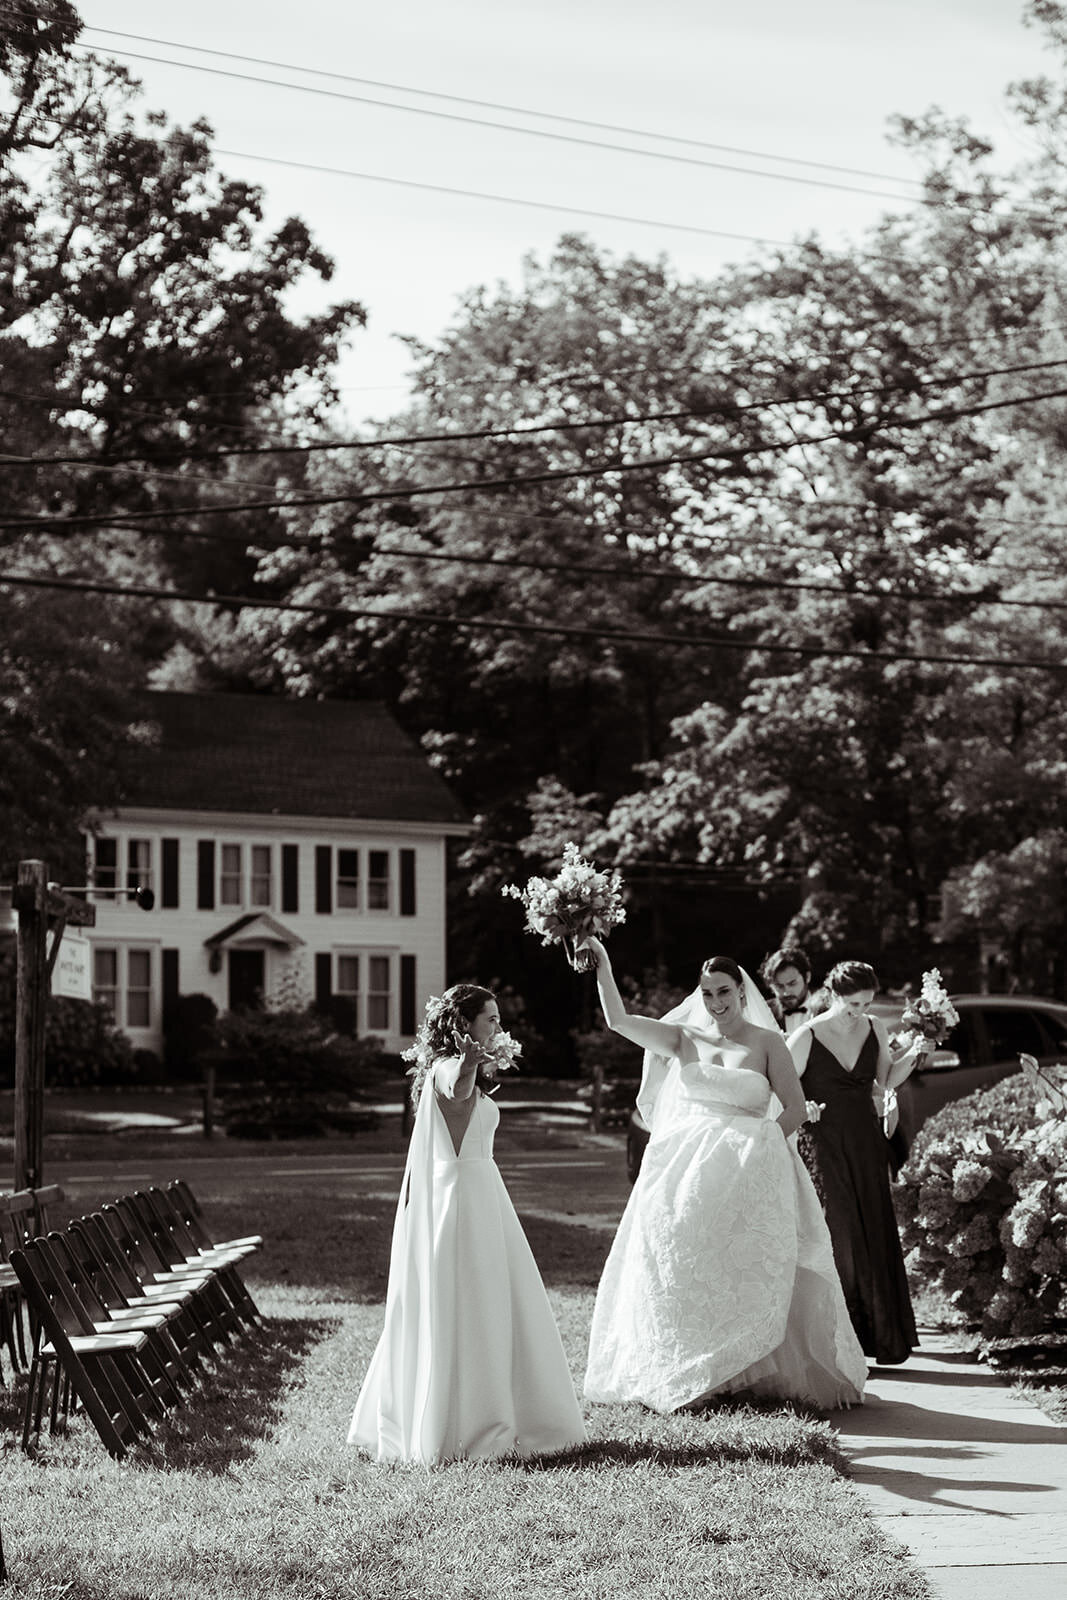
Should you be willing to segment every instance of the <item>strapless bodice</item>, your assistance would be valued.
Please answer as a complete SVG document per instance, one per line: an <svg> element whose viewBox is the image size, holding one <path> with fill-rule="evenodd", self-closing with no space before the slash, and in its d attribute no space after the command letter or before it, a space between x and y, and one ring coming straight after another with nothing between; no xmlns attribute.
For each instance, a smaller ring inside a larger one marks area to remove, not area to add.
<svg viewBox="0 0 1067 1600"><path fill-rule="evenodd" d="M710 1047L697 1039L698 1059L680 1064L678 1091L681 1104L692 1109L716 1110L765 1117L769 1106L772 1091L768 1079L760 1072L742 1067L720 1064L709 1059Z"/></svg>

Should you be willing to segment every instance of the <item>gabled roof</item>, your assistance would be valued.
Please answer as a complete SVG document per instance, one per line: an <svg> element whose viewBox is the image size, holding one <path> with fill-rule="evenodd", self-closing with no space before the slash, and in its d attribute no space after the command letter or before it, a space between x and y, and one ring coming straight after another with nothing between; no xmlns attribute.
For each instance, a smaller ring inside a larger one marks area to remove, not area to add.
<svg viewBox="0 0 1067 1600"><path fill-rule="evenodd" d="M151 808L455 824L469 823L462 806L382 704L376 702L287 699L272 696L147 691L142 698L146 737L123 801L127 804Z"/></svg>
<svg viewBox="0 0 1067 1600"><path fill-rule="evenodd" d="M203 941L208 949L251 943L267 943L293 949L305 944L305 940L287 928L266 911L246 913Z"/></svg>

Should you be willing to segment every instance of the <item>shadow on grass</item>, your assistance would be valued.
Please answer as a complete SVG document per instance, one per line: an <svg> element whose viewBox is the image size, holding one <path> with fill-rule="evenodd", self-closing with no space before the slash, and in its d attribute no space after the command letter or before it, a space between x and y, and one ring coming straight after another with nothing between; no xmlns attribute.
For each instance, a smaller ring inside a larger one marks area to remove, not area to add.
<svg viewBox="0 0 1067 1600"><path fill-rule="evenodd" d="M335 1332L340 1322L335 1318L282 1318L266 1318L263 1327L203 1365L199 1387L186 1393L182 1405L169 1411L165 1419L155 1423L153 1437L133 1449L130 1458L145 1466L221 1475L253 1455L258 1443L270 1434L281 1418L289 1379L317 1343ZM27 1377L21 1373L15 1386L0 1391L0 1434L10 1449L18 1448L22 1433ZM54 1445L59 1453L63 1451L64 1436L43 1432L34 1452L45 1465ZM92 1442L92 1426L80 1412L69 1425L72 1442L76 1433Z"/></svg>
<svg viewBox="0 0 1067 1600"><path fill-rule="evenodd" d="M268 1318L261 1328L221 1355L199 1388L189 1394L183 1406L171 1412L154 1437L136 1452L140 1460L163 1468L222 1474L253 1456L257 1444L270 1434L281 1418L288 1378L300 1366L309 1350L339 1327L338 1318Z"/></svg>
<svg viewBox="0 0 1067 1600"><path fill-rule="evenodd" d="M843 1477L848 1476L846 1460L834 1443L821 1437L777 1446L766 1442L730 1442L709 1438L706 1444L686 1443L679 1444L659 1443L649 1439L616 1439L594 1440L559 1453L509 1459L509 1465L521 1470L536 1472L562 1468L631 1466L641 1463L650 1463L667 1469L700 1468L740 1462L753 1463L761 1462L778 1467L826 1465Z"/></svg>

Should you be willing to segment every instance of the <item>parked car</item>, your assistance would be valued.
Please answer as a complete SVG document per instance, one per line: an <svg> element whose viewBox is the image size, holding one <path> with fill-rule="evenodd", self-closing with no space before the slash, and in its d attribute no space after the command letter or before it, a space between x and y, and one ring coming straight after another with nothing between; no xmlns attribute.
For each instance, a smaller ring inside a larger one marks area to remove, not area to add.
<svg viewBox="0 0 1067 1600"><path fill-rule="evenodd" d="M1020 1069L1019 1054L1030 1053L1043 1065L1067 1061L1067 1004L1052 999L1020 995L963 994L950 997L960 1019L943 1043L898 1089L901 1131L909 1144L921 1125L945 1104L991 1086ZM883 1018L891 1032L899 1026L903 1003L886 1000L874 1003L872 1014Z"/></svg>
<svg viewBox="0 0 1067 1600"><path fill-rule="evenodd" d="M950 997L960 1019L947 1038L898 1089L900 1128L904 1143L908 1146L923 1123L945 1104L995 1084L1020 1068L1020 1053L1034 1055L1042 1065L1067 1061L1067 1003L1045 998L1019 995L961 994ZM650 1131L635 1108L628 1123L626 1159L628 1177L633 1183L639 1171ZM899 1029L905 1002L888 998L874 1001L869 1014L881 1018L891 1033Z"/></svg>

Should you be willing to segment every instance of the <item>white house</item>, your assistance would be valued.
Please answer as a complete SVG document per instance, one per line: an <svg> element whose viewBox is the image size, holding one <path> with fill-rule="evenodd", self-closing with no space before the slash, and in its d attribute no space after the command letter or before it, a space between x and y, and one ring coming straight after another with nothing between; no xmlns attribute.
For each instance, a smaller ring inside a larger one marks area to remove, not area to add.
<svg viewBox="0 0 1067 1600"><path fill-rule="evenodd" d="M376 703L157 692L145 694L144 751L129 799L118 810L86 819L89 880L96 891L96 926L90 930L94 998L107 1003L135 1046L160 1051L169 1015L179 995L205 993L221 1011L285 996L320 1002L339 994L354 1004L357 1032L377 1034L391 1051L409 1044L426 999L445 984L446 841L472 831L456 798L384 708ZM124 890L152 889L155 906L145 912Z"/></svg>

